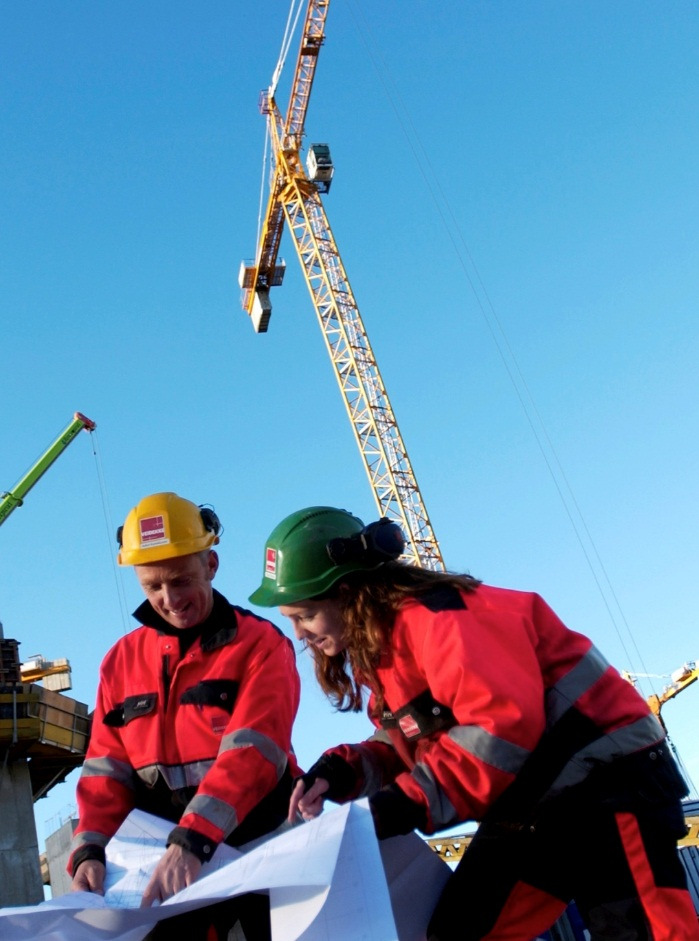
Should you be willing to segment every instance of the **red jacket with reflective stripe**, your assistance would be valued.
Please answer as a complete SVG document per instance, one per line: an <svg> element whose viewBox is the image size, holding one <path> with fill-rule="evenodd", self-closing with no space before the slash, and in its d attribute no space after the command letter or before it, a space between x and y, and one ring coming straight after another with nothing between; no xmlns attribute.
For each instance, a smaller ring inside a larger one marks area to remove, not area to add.
<svg viewBox="0 0 699 941"><path fill-rule="evenodd" d="M105 657L102 666L89 746L77 790L79 817L72 852L88 846L104 847L131 810L146 798L146 810L179 821L178 831L189 834L206 857L234 831L267 795L272 794L284 775L290 779L300 773L291 746L291 730L299 704L300 686L292 643L273 624L229 603L215 591L213 626L181 656L178 637L144 625L118 641ZM280 820L258 820L255 836L277 826ZM173 814L173 794L182 808ZM147 797L155 794L156 806Z"/></svg>
<svg viewBox="0 0 699 941"><path fill-rule="evenodd" d="M527 799L542 800L584 780L591 768L655 744L665 735L643 698L602 657L587 637L569 630L538 595L480 585L472 594L443 588L404 605L396 616L390 647L378 669L387 704L382 718L372 720L382 730L366 742L329 750L351 764L358 785L342 799L352 799L393 782L425 812L428 833L465 820L479 820L520 773L527 761ZM372 716L374 695L368 706Z"/></svg>

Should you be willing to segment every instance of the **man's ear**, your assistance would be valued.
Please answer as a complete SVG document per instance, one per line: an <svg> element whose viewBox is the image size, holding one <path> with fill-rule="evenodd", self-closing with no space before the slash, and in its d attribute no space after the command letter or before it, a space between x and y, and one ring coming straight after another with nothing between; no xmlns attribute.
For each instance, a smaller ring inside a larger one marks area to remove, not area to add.
<svg viewBox="0 0 699 941"><path fill-rule="evenodd" d="M207 569L210 582L213 580L218 570L219 564L219 557L215 550L210 550L207 560Z"/></svg>

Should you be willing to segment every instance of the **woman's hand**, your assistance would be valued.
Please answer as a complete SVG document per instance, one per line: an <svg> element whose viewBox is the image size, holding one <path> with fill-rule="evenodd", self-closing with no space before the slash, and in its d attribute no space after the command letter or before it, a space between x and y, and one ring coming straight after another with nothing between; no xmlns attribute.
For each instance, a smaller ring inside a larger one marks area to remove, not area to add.
<svg viewBox="0 0 699 941"><path fill-rule="evenodd" d="M296 781L290 800L288 819L288 823L296 823L298 814L305 820L309 820L319 816L323 809L325 800L323 796L329 789L328 781L319 777L313 783L307 791L302 777Z"/></svg>

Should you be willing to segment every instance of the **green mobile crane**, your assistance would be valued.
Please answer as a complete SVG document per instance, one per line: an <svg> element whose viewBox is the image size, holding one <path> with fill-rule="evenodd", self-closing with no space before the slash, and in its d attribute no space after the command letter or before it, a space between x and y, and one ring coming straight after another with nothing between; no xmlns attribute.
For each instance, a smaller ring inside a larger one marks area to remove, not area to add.
<svg viewBox="0 0 699 941"><path fill-rule="evenodd" d="M40 656L33 657L26 665L20 664L17 639L5 639L0 623L0 815L8 849L0 854L0 906L33 905L43 900L42 874L37 852L37 837L33 803L62 781L84 760L89 734L88 706L65 696L62 691L70 688L70 666L68 660L46 661ZM97 425L77 411L72 421L11 490L0 494L0 526L21 503L26 495L82 429L93 431ZM42 686L39 681L49 679L49 684Z"/></svg>
<svg viewBox="0 0 699 941"><path fill-rule="evenodd" d="M0 494L0 526L4 523L7 518L17 507L21 506L26 495L82 429L92 432L97 427L94 422L79 412L75 412L72 422L68 425L54 442L16 484L11 490Z"/></svg>

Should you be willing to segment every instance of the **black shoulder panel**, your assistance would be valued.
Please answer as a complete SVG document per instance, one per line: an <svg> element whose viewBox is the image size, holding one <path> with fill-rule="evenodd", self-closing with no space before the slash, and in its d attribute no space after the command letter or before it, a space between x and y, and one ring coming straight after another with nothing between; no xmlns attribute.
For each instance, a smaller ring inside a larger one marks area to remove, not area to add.
<svg viewBox="0 0 699 941"><path fill-rule="evenodd" d="M289 639L282 629L276 624L267 618L261 616L250 610L237 605L231 605L234 609L243 615L254 619L270 626L281 636L288 640Z"/></svg>
<svg viewBox="0 0 699 941"><path fill-rule="evenodd" d="M417 601L434 613L451 610L466 610L467 606L462 596L456 588L448 585L439 585L427 592L418 596Z"/></svg>

